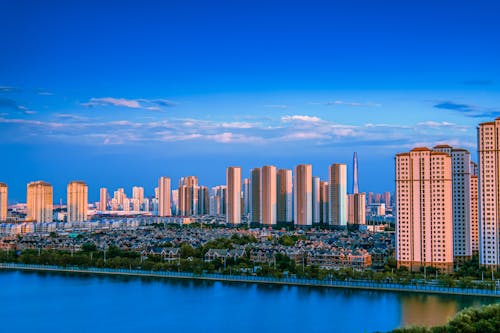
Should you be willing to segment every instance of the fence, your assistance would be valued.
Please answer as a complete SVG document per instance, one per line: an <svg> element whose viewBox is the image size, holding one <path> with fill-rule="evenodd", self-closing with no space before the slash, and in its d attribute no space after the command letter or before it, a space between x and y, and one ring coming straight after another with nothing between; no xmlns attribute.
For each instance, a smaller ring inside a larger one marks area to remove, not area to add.
<svg viewBox="0 0 500 333"><path fill-rule="evenodd" d="M188 279L209 280L218 281L237 282L260 283L303 286L344 288L357 289L424 293L477 296L500 297L500 289L479 289L435 286L418 284L382 283L370 281L344 281L329 279L322 280L312 279L288 278L281 278L254 276L214 274L208 273L197 274L188 272L153 271L130 269L94 268L90 267L64 266L30 264L10 263L0 263L0 269L28 270L78 273L97 274L120 275Z"/></svg>

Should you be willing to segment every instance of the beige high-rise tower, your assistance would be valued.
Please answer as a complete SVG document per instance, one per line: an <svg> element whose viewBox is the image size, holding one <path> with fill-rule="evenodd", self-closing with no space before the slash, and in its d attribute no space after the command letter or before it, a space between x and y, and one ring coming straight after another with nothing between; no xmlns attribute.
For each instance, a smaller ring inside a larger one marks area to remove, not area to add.
<svg viewBox="0 0 500 333"><path fill-rule="evenodd" d="M295 170L294 193L294 224L297 226L312 226L312 165L308 164L301 164L296 166Z"/></svg>
<svg viewBox="0 0 500 333"><path fill-rule="evenodd" d="M479 177L479 248L480 264L487 266L493 269L500 267L500 238L499 234L500 230L500 117L493 121L479 124L478 133Z"/></svg>
<svg viewBox="0 0 500 333"><path fill-rule="evenodd" d="M453 234L452 193L452 163L450 155L446 153L433 151L427 148L416 148L407 153L396 154L396 254L398 266L404 266L416 271L425 266L433 266L448 272L453 271Z"/></svg>
<svg viewBox="0 0 500 333"><path fill-rule="evenodd" d="M226 206L227 211L226 216L226 223L237 224L241 223L241 167L228 167L226 174L227 187Z"/></svg>
<svg viewBox="0 0 500 333"><path fill-rule="evenodd" d="M4 183L0 183L0 221L4 221L7 219L8 201L8 188L6 184Z"/></svg>
<svg viewBox="0 0 500 333"><path fill-rule="evenodd" d="M195 176L188 176L186 177L182 177L179 182L178 194L179 196L179 211L178 215L185 216L198 215L198 178Z"/></svg>
<svg viewBox="0 0 500 333"><path fill-rule="evenodd" d="M100 188L100 202L99 207L100 211L103 212L107 211L108 199L108 192L107 188Z"/></svg>
<svg viewBox="0 0 500 333"><path fill-rule="evenodd" d="M276 225L277 221L277 191L276 187L277 183L276 166L263 166L261 170L261 205L260 203L261 211L261 223L267 225Z"/></svg>
<svg viewBox="0 0 500 333"><path fill-rule="evenodd" d="M27 184L27 220L37 222L53 222L53 190L52 186L48 183L43 181L37 181Z"/></svg>
<svg viewBox="0 0 500 333"><path fill-rule="evenodd" d="M277 223L283 223L287 224L293 222L293 197L292 174L292 170L286 169L279 169L277 175L277 185L278 199L277 206Z"/></svg>
<svg viewBox="0 0 500 333"><path fill-rule="evenodd" d="M346 226L347 224L347 168L346 164L332 164L329 168L329 224L335 226Z"/></svg>
<svg viewBox="0 0 500 333"><path fill-rule="evenodd" d="M158 215L163 217L167 216L171 216L171 182L170 178L166 177L162 177L159 179L158 192Z"/></svg>
<svg viewBox="0 0 500 333"><path fill-rule="evenodd" d="M67 189L67 222L83 221L87 220L88 198L88 186L82 181L73 181L68 184Z"/></svg>

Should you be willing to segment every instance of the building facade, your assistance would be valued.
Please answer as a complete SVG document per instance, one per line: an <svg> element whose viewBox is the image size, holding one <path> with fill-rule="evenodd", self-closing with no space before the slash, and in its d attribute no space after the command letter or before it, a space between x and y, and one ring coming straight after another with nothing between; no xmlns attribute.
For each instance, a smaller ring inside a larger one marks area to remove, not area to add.
<svg viewBox="0 0 500 333"><path fill-rule="evenodd" d="M307 227L312 226L312 165L308 164L301 164L295 167L294 196L294 225L301 227Z"/></svg>
<svg viewBox="0 0 500 333"><path fill-rule="evenodd" d="M227 189L227 193L226 208L227 206L226 222L232 224L241 224L241 167L236 167L232 166L227 168L226 175Z"/></svg>
<svg viewBox="0 0 500 333"><path fill-rule="evenodd" d="M261 182L260 186L261 190L261 201L260 205L261 209L261 219L260 223L266 225L272 226L277 224L277 191L276 187L277 183L276 166L263 166L261 169Z"/></svg>
<svg viewBox="0 0 500 333"><path fill-rule="evenodd" d="M88 201L88 187L85 182L81 181L73 181L68 184L67 189L67 222L83 221L87 221Z"/></svg>
<svg viewBox="0 0 500 333"><path fill-rule="evenodd" d="M333 226L347 226L347 168L346 164L332 164L329 168L329 224Z"/></svg>
<svg viewBox="0 0 500 333"><path fill-rule="evenodd" d="M158 185L158 216L163 217L172 216L171 203L171 179L168 177L160 177Z"/></svg>
<svg viewBox="0 0 500 333"><path fill-rule="evenodd" d="M500 174L500 117L493 121L480 124L478 128L479 183L479 250L480 264L494 269L500 267Z"/></svg>
<svg viewBox="0 0 500 333"><path fill-rule="evenodd" d="M293 195L292 174L292 170L286 169L279 169L277 176L277 189L278 193L277 210L277 222L283 224L289 224L293 223Z"/></svg>
<svg viewBox="0 0 500 333"><path fill-rule="evenodd" d="M416 148L407 153L396 154L396 254L398 267L403 266L417 272L421 267L432 266L448 272L453 271L453 235L452 164L451 157L448 153L433 151L427 148Z"/></svg>
<svg viewBox="0 0 500 333"><path fill-rule="evenodd" d="M35 222L53 222L53 190L52 186L48 183L43 181L37 181L27 184L27 220Z"/></svg>
<svg viewBox="0 0 500 333"><path fill-rule="evenodd" d="M8 204L8 186L4 183L0 183L0 221L4 221L7 220Z"/></svg>

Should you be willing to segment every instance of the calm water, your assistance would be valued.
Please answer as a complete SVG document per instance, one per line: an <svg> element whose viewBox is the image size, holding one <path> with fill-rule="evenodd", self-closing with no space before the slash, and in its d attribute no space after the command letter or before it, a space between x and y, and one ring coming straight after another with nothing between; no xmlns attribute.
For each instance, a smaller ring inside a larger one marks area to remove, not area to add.
<svg viewBox="0 0 500 333"><path fill-rule="evenodd" d="M71 275L51 273L0 271L0 307L1 331L34 332L236 332L363 332L386 331L407 324L441 324L461 309L468 306L496 302L495 298L481 298L441 296L428 296L398 293L278 286L137 278Z"/></svg>

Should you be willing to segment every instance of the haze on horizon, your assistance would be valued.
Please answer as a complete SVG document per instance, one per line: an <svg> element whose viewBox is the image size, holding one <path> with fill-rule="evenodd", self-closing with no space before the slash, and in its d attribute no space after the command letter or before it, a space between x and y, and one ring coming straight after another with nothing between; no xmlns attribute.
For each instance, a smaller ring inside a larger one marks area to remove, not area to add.
<svg viewBox="0 0 500 333"><path fill-rule="evenodd" d="M55 202L64 197L69 180L82 179L89 185L89 200L97 200L99 187L125 188L128 193L133 185L144 186L147 195L152 195L159 176L170 176L174 189L180 176L197 175L202 185L213 186L225 183L225 168L230 165L242 165L244 178L248 176L251 168L269 164L291 169L298 163L312 163L314 175L326 178L328 165L335 162L348 164L350 174L353 151L358 151L360 191L394 191L394 154L415 147L445 143L469 149L476 161L476 126L500 115L500 23L497 18L500 4L493 1L363 1L251 2L220 1L201 3L192 1L140 2L89 1L78 3L63 1L40 2L7 0L0 3L0 143L1 150L0 181L9 184L9 202L26 201L26 182L42 179L54 184Z"/></svg>

